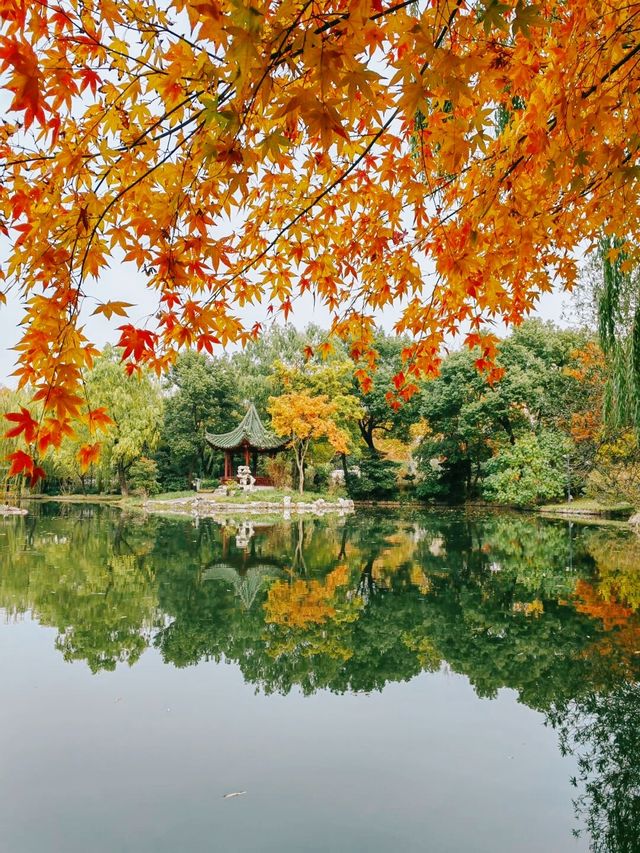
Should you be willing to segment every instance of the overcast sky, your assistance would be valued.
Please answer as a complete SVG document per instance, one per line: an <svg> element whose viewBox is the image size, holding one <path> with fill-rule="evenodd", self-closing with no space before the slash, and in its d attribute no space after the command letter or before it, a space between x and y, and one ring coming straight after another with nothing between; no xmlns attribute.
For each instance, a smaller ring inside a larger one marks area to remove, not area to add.
<svg viewBox="0 0 640 853"><path fill-rule="evenodd" d="M102 301L120 300L132 303L137 307L130 309L130 322L142 324L157 308L157 294L146 288L144 276L137 274L130 264L114 264L91 290L91 294L85 302L84 315L87 336L100 347L109 342L115 342L118 336L116 327L125 321L114 316L110 322L100 315L92 317L91 313L96 306L98 296ZM0 305L0 383L12 385L13 381L10 375L15 368L16 353L11 349L20 337L19 325L22 318L22 309L18 300L9 293L7 305ZM303 328L312 321L321 326L329 326L330 314L324 307L316 308L311 297L307 295L294 303L295 307L291 320L298 328ZM568 298L566 294L556 293L544 296L535 315L565 325L563 310ZM390 332L399 315L399 310L387 310L380 314L380 324ZM243 316L252 322L266 319L266 306L259 306L248 310Z"/></svg>

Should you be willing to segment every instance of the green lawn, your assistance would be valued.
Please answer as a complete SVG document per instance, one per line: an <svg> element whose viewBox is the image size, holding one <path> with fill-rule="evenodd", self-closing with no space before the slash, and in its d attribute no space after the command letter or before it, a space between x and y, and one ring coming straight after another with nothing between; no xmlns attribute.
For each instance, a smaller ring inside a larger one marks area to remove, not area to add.
<svg viewBox="0 0 640 853"><path fill-rule="evenodd" d="M554 512L566 514L574 513L579 514L586 514L610 516L632 514L635 508L630 504L625 502L613 503L603 503L593 499L585 498L579 498L570 502L566 502L541 506L539 509L545 512Z"/></svg>
<svg viewBox="0 0 640 853"><path fill-rule="evenodd" d="M291 503L310 503L322 498L328 503L335 503L343 494L338 493L304 492L301 496L297 491L276 489L261 489L254 492L233 491L230 495L218 495L211 491L185 491L161 494L153 496L149 500L172 502L187 497L194 498L198 497L201 499L224 504L243 504L257 502L283 503L284 496L291 497Z"/></svg>

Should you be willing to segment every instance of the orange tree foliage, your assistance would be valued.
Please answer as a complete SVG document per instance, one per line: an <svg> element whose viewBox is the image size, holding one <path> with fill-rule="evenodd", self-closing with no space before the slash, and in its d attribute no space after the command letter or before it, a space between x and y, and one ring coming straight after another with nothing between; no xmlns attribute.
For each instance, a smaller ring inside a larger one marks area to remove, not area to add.
<svg viewBox="0 0 640 853"><path fill-rule="evenodd" d="M336 595L341 587L345 587L349 580L349 570L346 564L342 564L328 574L323 581L293 578L289 581L276 581L270 586L265 606L266 622L296 628L304 628L311 624L320 624L336 617L337 613Z"/></svg>
<svg viewBox="0 0 640 853"><path fill-rule="evenodd" d="M344 454L348 452L348 434L336 425L334 418L337 414L337 406L324 395L314 396L302 392L284 394L276 398L270 398L269 407L273 428L279 435L289 437L289 444L294 453L298 474L299 490L302 494L304 487L304 463L311 442L320 439L327 439L336 452Z"/></svg>
<svg viewBox="0 0 640 853"><path fill-rule="evenodd" d="M627 678L632 679L640 646L640 615L637 604L637 588L636 586L635 604L615 595L607 584L606 580L595 586L583 580L578 581L575 590L575 607L578 612L585 613L591 618L601 620L604 631L594 642L592 648L609 660L611 668L620 672ZM636 581L638 572L636 562L634 574ZM629 591L627 587L622 593Z"/></svg>
<svg viewBox="0 0 640 853"><path fill-rule="evenodd" d="M19 382L32 386L50 423L42 445L84 416L81 373L94 354L79 322L84 297L112 258L143 270L160 303L153 327L139 327L127 318L128 304L101 295L97 310L119 323L120 339L130 369L145 361L160 371L182 344L207 350L260 332L244 327L234 308L261 300L287 315L297 294L309 290L335 314L334 330L349 339L356 356L369 352L374 312L401 302L398 330L415 336L396 384L399 394L414 386L415 377L436 372L444 337L461 330L484 349L481 366L491 372L495 338L486 326L497 316L515 324L555 282L570 286L576 275L575 248L593 244L603 231L629 243L627 263L634 263L632 244L637 240L640 119L640 4L611 0L273 0L0 0L0 96L9 109L0 125L0 227L9 250L1 265L1 299L11 287L26 304L18 370Z"/></svg>
<svg viewBox="0 0 640 853"><path fill-rule="evenodd" d="M603 428L603 399L607 376L606 363L601 348L594 342L588 342L582 349L573 353L575 363L570 367L565 368L564 373L576 380L581 391L581 405L577 405L575 410L570 413L569 431L575 443L579 445L586 443L597 445L602 436Z"/></svg>

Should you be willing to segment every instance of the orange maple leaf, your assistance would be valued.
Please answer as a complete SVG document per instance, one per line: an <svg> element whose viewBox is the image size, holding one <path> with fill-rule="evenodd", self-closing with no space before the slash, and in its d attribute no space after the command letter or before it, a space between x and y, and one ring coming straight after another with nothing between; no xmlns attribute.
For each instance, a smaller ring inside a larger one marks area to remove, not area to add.
<svg viewBox="0 0 640 853"><path fill-rule="evenodd" d="M21 474L29 475L33 472L34 464L33 458L28 454L22 450L18 450L5 457L12 462L11 463L9 471L9 476L12 477Z"/></svg>
<svg viewBox="0 0 640 853"><path fill-rule="evenodd" d="M81 446L77 454L81 469L83 472L87 470L92 463L97 461L100 456L101 446L99 442L94 442L96 443Z"/></svg>
<svg viewBox="0 0 640 853"><path fill-rule="evenodd" d="M6 457L12 462L9 471L9 477L17 476L21 474L26 477L31 487L35 486L40 479L44 479L46 475L44 469L36 465L33 458L22 450L18 450Z"/></svg>
<svg viewBox="0 0 640 853"><path fill-rule="evenodd" d="M108 301L97 306L92 315L103 314L108 320L114 315L126 317L127 313L126 309L132 307L132 303L121 301Z"/></svg>
<svg viewBox="0 0 640 853"><path fill-rule="evenodd" d="M145 355L153 352L158 336L154 333L143 329L139 329L130 324L126 324L117 328L122 333L117 345L123 348L123 353L122 357L123 361L131 356L137 362Z"/></svg>
<svg viewBox="0 0 640 853"><path fill-rule="evenodd" d="M113 425L113 421L106 411L106 407L101 407L93 410L89 410L87 413L87 418L90 429L106 430L109 426Z"/></svg>

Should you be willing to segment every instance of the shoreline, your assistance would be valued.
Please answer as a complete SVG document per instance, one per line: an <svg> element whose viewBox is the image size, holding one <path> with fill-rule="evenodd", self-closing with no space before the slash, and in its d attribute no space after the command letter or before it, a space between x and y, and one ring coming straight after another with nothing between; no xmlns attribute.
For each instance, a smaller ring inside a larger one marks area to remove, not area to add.
<svg viewBox="0 0 640 853"><path fill-rule="evenodd" d="M216 500L211 493L195 493L191 496L182 496L174 498L126 498L116 495L30 495L20 498L18 505L0 504L0 517L21 516L28 514L24 502L97 503L137 512L205 518L240 513L252 515L283 514L286 518L296 515L352 514L359 509L438 511L444 510L530 513L545 517L587 523L613 523L626 529L637 530L640 525L640 514L634 514L633 508L624 504L601 505L596 502L550 505L522 508L470 501L459 504L431 504L414 500L382 500L356 501L341 497L331 501L321 497L300 499L298 494L277 499L256 500L256 493L252 493L253 499L244 500L239 496L234 500Z"/></svg>
<svg viewBox="0 0 640 853"><path fill-rule="evenodd" d="M202 518L239 513L254 515L262 515L274 513L282 513L285 519L294 514L312 514L317 516L336 513L343 515L355 513L355 504L351 499L340 498L336 501L329 502L322 498L311 501L294 501L285 497L282 501L266 500L231 501L219 500L201 496L182 498L172 500L147 498L137 505L125 504L125 506L154 514L168 514Z"/></svg>

